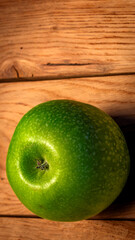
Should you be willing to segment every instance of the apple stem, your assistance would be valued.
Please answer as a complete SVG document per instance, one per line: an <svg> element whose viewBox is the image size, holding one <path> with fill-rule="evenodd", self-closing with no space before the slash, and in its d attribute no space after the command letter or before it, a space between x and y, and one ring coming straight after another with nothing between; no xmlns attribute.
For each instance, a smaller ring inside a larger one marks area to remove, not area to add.
<svg viewBox="0 0 135 240"><path fill-rule="evenodd" d="M38 160L37 159L37 164L36 168L39 168L41 170L45 170L49 169L49 164L45 161L46 162L41 162Z"/></svg>

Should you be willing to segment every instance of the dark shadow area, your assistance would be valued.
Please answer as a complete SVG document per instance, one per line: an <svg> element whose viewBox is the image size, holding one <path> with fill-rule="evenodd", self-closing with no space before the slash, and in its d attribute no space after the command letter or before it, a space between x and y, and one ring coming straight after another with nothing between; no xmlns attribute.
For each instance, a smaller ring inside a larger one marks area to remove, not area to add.
<svg viewBox="0 0 135 240"><path fill-rule="evenodd" d="M115 117L112 119L114 119L121 129L123 133L127 143L129 151L131 163L130 161L130 173L126 184L122 192L115 202L119 202L123 203L126 202L135 201L135 187L134 189L135 183L135 122L133 122L133 120L125 118L119 117Z"/></svg>
<svg viewBox="0 0 135 240"><path fill-rule="evenodd" d="M130 119L121 116L115 117L111 116L119 126L123 133L127 143L129 151L131 163L130 161L130 171L128 179L126 184L123 190L116 200L106 209L102 212L96 216L91 219L125 219L135 219L134 215L135 211L135 209L133 213L132 212L133 201L135 204L135 121L134 119Z"/></svg>

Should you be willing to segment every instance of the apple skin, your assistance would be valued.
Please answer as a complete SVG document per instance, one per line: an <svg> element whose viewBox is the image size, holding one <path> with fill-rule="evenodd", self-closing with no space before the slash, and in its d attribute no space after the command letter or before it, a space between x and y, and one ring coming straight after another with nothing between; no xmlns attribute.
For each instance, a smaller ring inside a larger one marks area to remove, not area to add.
<svg viewBox="0 0 135 240"><path fill-rule="evenodd" d="M99 109L91 105L75 101L74 100L54 100L40 104L33 108L23 116L16 128L11 141L8 152L6 166L7 176L10 184L15 193L20 200L27 208L40 217L56 221L78 221L83 219L87 219L99 213L111 204L121 192L124 186L128 176L130 167L130 160L127 145L121 130L111 117Z"/></svg>

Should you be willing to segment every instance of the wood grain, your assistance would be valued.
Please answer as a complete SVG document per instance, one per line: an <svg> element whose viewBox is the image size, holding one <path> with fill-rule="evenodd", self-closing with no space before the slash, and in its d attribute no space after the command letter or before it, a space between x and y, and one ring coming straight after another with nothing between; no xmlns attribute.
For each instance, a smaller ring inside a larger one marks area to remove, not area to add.
<svg viewBox="0 0 135 240"><path fill-rule="evenodd" d="M0 215L32 215L19 201L8 184L5 168L7 152L10 140L18 122L25 113L34 106L42 102L54 99L71 99L89 103L101 108L113 117L121 127L126 138L128 144L131 157L131 173L126 187L123 192L114 204L95 218L99 219L106 218L118 218L135 219L135 193L133 190L133 184L135 181L135 165L134 161L135 157L135 150L134 146L135 138L135 75L130 76L94 77L89 78L67 79L47 81L25 82L1 83L0 88L0 155L1 153L0 168Z"/></svg>
<svg viewBox="0 0 135 240"><path fill-rule="evenodd" d="M16 218L0 218L0 240L6 240L4 239L13 240L37 240L35 239L44 240L70 240L68 239L75 240L76 238L79 240L108 240L135 240L135 222L127 221L96 221L98 220L92 221L83 221L71 223L66 223L49 221L41 219Z"/></svg>
<svg viewBox="0 0 135 240"><path fill-rule="evenodd" d="M135 0L123 0L119 1L115 0L110 1L102 0L71 0L67 1L59 0L48 1L36 0L21 0L17 1L13 0L0 0L0 79L7 79L15 78L19 80L22 78L30 77L35 79L36 77L53 78L71 77L96 75L100 74L123 73L135 72Z"/></svg>

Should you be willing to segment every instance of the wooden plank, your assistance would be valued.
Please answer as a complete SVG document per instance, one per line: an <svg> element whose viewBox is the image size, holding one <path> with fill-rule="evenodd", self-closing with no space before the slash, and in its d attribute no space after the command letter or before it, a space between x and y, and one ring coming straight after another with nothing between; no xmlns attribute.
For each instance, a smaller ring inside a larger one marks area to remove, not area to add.
<svg viewBox="0 0 135 240"><path fill-rule="evenodd" d="M92 220L67 223L49 221L41 219L16 218L0 218L0 239L3 240L11 239L18 240L33 240L37 239L42 240L69 240L69 239L73 240L77 238L79 240L84 240L82 239L91 240L135 240L135 221L104 221Z"/></svg>
<svg viewBox="0 0 135 240"><path fill-rule="evenodd" d="M32 215L19 201L11 189L7 181L5 168L6 158L8 147L11 137L18 122L25 113L34 106L42 102L54 99L71 99L88 103L101 108L113 117L121 127L126 138L129 147L131 158L131 171L128 183L121 195L113 205L95 218L120 218L135 219L135 193L132 188L135 181L135 165L134 161L135 157L135 150L134 146L135 138L135 75L127 75L129 76L96 77L86 78L70 79L55 80L49 81L25 82L1 83L0 87L0 151L1 155L0 166L0 214L9 215Z"/></svg>
<svg viewBox="0 0 135 240"><path fill-rule="evenodd" d="M102 0L71 0L67 1L59 0L48 1L38 0L22 0L18 1L12 0L0 0L0 78L3 79L26 77L32 77L57 78L70 76L87 76L100 74L121 73L135 72L135 0L114 0L110 1Z"/></svg>

